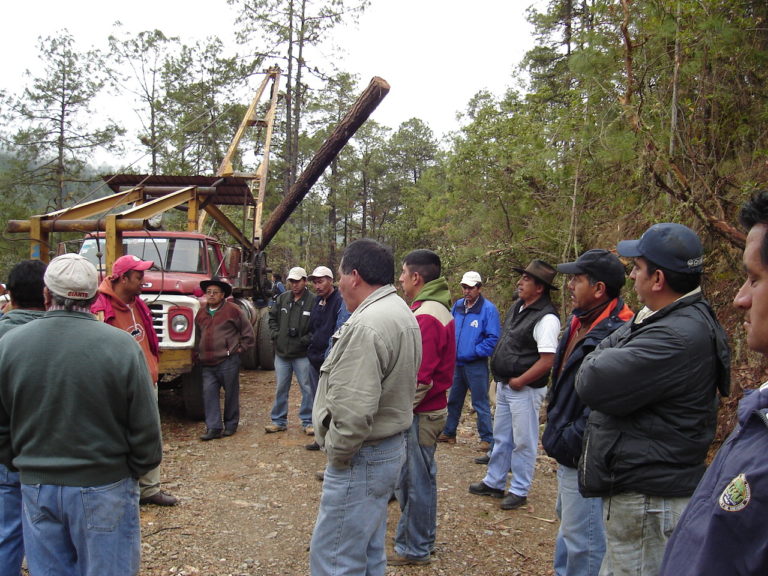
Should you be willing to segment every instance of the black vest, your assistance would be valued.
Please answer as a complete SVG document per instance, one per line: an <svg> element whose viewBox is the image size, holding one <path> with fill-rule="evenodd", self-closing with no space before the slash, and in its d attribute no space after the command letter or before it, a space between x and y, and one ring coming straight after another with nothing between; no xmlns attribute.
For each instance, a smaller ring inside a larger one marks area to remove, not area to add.
<svg viewBox="0 0 768 576"><path fill-rule="evenodd" d="M501 337L495 348L491 361L491 367L495 380L505 382L510 378L520 376L536 363L539 358L538 347L533 335L534 328L537 322L547 314L553 314L557 316L557 312L548 295L543 295L537 301L521 310L522 300L517 300L507 313L504 324ZM548 373L529 385L534 388L546 387L549 377Z"/></svg>

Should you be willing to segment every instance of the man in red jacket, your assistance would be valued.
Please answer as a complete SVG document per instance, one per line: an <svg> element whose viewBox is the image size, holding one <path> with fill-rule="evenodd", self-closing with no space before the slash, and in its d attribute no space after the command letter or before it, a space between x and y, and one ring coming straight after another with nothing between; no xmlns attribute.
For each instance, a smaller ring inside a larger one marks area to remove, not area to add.
<svg viewBox="0 0 768 576"><path fill-rule="evenodd" d="M417 376L413 421L406 438L406 461L401 473L400 486L396 493L402 511L395 538L395 554L388 558L388 565L421 565L430 563L435 541L437 496L436 482L437 466L434 458L438 437L447 419L447 391L452 384L456 353L454 321L450 312L451 304L447 281L441 274L441 262L438 255L428 250L414 250L405 257L400 278L401 286L419 325L422 342L422 359Z"/></svg>
<svg viewBox="0 0 768 576"><path fill-rule="evenodd" d="M133 255L126 255L119 258L114 262L111 275L103 280L98 289L99 294L90 311L101 321L116 327L129 333L139 345L143 353L153 381L155 398L157 394L159 347L157 336L154 329L150 310L140 297L145 272L153 265L153 261L144 261ZM141 504L152 504L162 506L174 506L178 498L160 489L160 472L159 467L150 471L139 479Z"/></svg>

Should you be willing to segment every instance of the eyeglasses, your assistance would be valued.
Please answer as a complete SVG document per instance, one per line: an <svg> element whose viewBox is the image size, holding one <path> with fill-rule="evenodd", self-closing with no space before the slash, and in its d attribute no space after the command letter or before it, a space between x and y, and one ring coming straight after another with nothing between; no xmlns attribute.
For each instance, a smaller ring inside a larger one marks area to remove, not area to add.
<svg viewBox="0 0 768 576"><path fill-rule="evenodd" d="M208 295L213 295L222 294L224 293L220 290L206 290L205 294Z"/></svg>

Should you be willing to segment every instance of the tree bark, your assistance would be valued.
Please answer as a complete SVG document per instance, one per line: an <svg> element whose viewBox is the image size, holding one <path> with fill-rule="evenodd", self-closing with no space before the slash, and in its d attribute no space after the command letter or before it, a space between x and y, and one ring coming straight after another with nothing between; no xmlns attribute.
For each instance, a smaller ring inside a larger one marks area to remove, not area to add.
<svg viewBox="0 0 768 576"><path fill-rule="evenodd" d="M332 161L389 92L390 86L385 80L379 77L374 77L368 86L323 144L286 194L282 202L275 208L263 229L263 238L256 242L263 251L266 247Z"/></svg>

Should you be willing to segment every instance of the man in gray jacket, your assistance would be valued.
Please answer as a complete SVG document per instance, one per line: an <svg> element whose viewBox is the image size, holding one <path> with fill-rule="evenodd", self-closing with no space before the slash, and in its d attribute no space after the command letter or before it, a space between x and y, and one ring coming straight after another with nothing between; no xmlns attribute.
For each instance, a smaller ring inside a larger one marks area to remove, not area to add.
<svg viewBox="0 0 768 576"><path fill-rule="evenodd" d="M645 307L630 321L607 337L583 362L576 380L576 391L590 410L579 468L579 490L584 497L604 497L606 541L606 558L616 575L657 575L667 540L705 470L705 458L715 432L718 393L729 394L729 351L725 334L709 304L702 297L700 285L704 252L697 234L681 224L663 223L650 227L640 239L619 242L618 254L635 259L631 276L639 300Z"/></svg>
<svg viewBox="0 0 768 576"><path fill-rule="evenodd" d="M313 576L343 574L366 574L370 576L383 576L386 571L385 545L387 504L395 489L405 457L405 433L411 426L417 375L422 353L420 328L413 314L394 289L394 258L389 248L368 238L351 243L345 251L340 266L339 290L352 316L334 335L334 344L321 369L313 416L318 444L326 450L328 463L324 475L323 491L310 549L310 568Z"/></svg>

